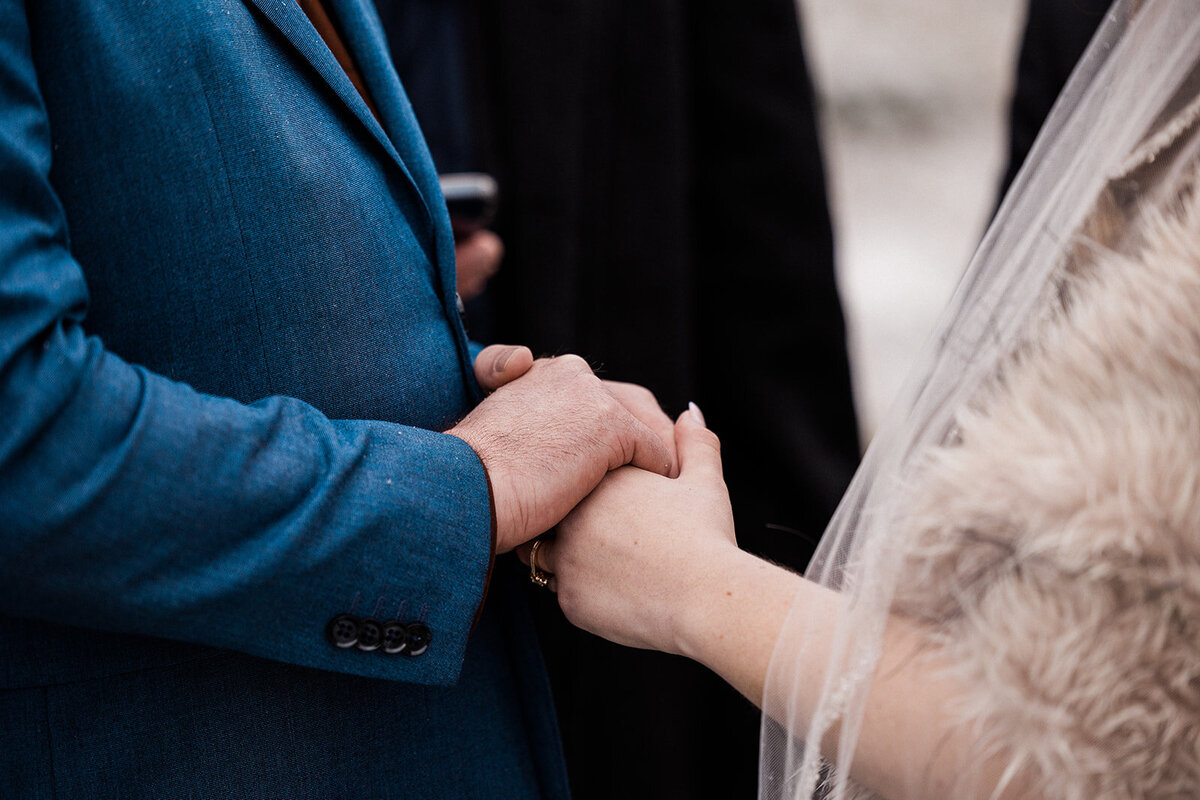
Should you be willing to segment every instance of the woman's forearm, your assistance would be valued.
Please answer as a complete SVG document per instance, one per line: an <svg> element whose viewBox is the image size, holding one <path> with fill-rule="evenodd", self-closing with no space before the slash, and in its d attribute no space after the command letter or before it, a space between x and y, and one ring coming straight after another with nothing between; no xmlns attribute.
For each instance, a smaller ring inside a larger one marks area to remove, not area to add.
<svg viewBox="0 0 1200 800"><path fill-rule="evenodd" d="M788 696L789 711L805 731L820 698L830 652L843 601L840 594L738 550L713 563L687 600L691 612L681 615L678 650L708 667L762 708L768 663L794 601L807 617L802 663L778 665L792 677L794 693ZM940 673L935 662L920 654L921 641L909 623L893 617L885 633L883 653L868 695L865 716L850 772L856 781L892 799L946 797L965 788L987 798L1001 770L989 770L964 787L961 766L976 733L958 726L944 711L961 690ZM835 754L838 731L836 726L825 735L821 751L831 759ZM1012 786L1005 796L1028 797L1027 787Z"/></svg>
<svg viewBox="0 0 1200 800"><path fill-rule="evenodd" d="M682 602L687 608L679 615L678 652L707 666L761 708L767 670L774 646L797 594L808 583L799 575L730 547L712 559L714 563L702 572L703 578Z"/></svg>
<svg viewBox="0 0 1200 800"><path fill-rule="evenodd" d="M693 411L680 416L675 433L681 469L676 480L629 468L616 470L558 526L558 539L541 549L541 567L555 574L559 603L567 618L578 626L619 643L686 655L710 668L760 707L785 708L792 730L804 736L824 690L829 657L842 616L843 596L738 549L730 504L722 482L718 440ZM990 764L980 769L967 758L978 734L945 712L964 691L944 675L913 626L893 616L885 629L882 658L876 668L851 769L854 780L896 800L907 797L990 796L1002 769ZM780 636L803 636L805 646L789 657L797 662L774 665L788 694L764 703L766 677ZM805 617L803 631L784 630L793 604ZM838 734L836 727L825 735L821 752L832 758ZM1031 797L1025 786L1009 786L1005 797ZM971 765L971 784L964 785L961 774Z"/></svg>

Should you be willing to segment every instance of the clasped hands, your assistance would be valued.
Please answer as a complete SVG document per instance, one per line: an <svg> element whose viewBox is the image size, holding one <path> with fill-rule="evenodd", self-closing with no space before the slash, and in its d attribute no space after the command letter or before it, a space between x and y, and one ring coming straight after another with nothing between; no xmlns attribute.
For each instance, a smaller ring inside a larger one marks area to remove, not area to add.
<svg viewBox="0 0 1200 800"><path fill-rule="evenodd" d="M449 432L474 448L488 472L495 507L498 554L514 550L527 562L530 540L557 525L557 539L539 551L539 564L557 575L554 582L564 614L576 625L627 645L679 652L678 637L689 602L689 591L736 549L731 511L721 472L719 443L696 411L688 411L673 423L647 389L631 384L600 380L584 360L574 355L535 360L528 348L495 344L481 351L475 362L475 375L488 397Z"/></svg>

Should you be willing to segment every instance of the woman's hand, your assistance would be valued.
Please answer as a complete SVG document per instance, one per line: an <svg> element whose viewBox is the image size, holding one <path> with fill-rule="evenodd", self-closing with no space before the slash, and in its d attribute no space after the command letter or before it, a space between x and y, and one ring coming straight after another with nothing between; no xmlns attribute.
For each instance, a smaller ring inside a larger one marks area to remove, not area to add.
<svg viewBox="0 0 1200 800"><path fill-rule="evenodd" d="M631 467L616 470L558 526L557 538L543 543L538 552L538 567L556 575L552 582L565 616L575 625L621 644L684 654L681 634L691 624L688 616L704 608L715 569L738 555L728 494L723 482L719 442L694 407L676 421L675 439L680 465L679 478L671 479ZM521 558L528 562L528 547L521 549Z"/></svg>

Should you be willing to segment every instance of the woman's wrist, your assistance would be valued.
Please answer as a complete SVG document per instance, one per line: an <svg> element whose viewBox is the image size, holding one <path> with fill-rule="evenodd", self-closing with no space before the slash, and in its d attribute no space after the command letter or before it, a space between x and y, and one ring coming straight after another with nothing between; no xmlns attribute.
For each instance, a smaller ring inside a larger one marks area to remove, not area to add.
<svg viewBox="0 0 1200 800"><path fill-rule="evenodd" d="M710 548L696 559L696 570L688 592L681 594L675 628L675 652L700 662L720 675L761 706L762 687L771 654L802 577L730 545Z"/></svg>
<svg viewBox="0 0 1200 800"><path fill-rule="evenodd" d="M745 568L742 563L747 554L731 542L718 542L696 551L687 561L690 575L679 587L680 591L673 596L673 649L675 653L703 663L703 653L719 625L720 593L730 582L729 573Z"/></svg>

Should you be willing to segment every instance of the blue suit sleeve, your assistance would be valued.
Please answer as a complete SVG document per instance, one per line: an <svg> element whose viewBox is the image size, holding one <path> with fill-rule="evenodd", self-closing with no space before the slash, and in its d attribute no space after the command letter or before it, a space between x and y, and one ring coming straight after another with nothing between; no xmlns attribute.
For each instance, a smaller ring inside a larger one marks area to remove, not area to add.
<svg viewBox="0 0 1200 800"><path fill-rule="evenodd" d="M427 684L450 684L458 676L471 624L481 601L491 554L488 492L483 468L474 452L456 437L400 425L366 421L332 421L298 400L276 397L249 406L201 393L121 360L83 330L87 291L82 271L70 253L65 215L51 185L49 126L38 89L22 2L2 0L0 4L0 421L0 613L200 643L321 669ZM329 618L356 605L359 613L423 618L434 640L421 658L399 658L334 648L322 636Z"/></svg>

